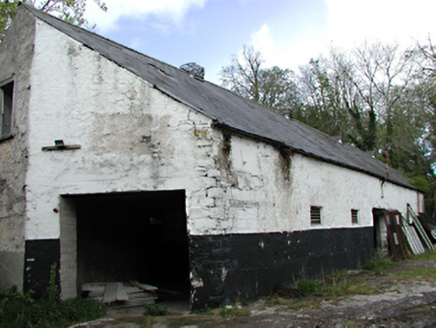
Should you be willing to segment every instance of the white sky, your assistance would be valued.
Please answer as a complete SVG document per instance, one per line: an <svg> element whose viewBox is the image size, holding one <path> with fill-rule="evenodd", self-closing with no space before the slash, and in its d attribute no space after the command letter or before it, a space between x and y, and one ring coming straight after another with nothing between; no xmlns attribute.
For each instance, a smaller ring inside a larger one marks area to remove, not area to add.
<svg viewBox="0 0 436 328"><path fill-rule="evenodd" d="M404 46L413 44L418 40L425 41L431 34L436 41L436 0L416 0L412 1L398 0L207 0L105 0L109 11L105 14L95 6L92 0L88 0L86 15L91 25L98 24L95 32L115 41L175 66L194 61L205 67L207 80L219 83L219 72L222 67L230 64L230 55L238 53L244 44L253 45L261 51L267 66L277 65L282 68L296 69L321 53L327 53L330 46L351 47L362 44L366 40L370 42L378 40L385 42L398 41Z"/></svg>

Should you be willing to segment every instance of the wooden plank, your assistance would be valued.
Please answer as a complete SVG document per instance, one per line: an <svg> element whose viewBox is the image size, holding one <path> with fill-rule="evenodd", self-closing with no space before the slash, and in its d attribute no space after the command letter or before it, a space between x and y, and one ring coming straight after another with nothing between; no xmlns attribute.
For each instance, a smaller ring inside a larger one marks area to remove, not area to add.
<svg viewBox="0 0 436 328"><path fill-rule="evenodd" d="M155 304L155 301L153 300L150 301L138 303L134 303L130 304L130 301L122 303L122 304L111 305L110 308L113 309L125 309L142 307L146 304Z"/></svg>
<svg viewBox="0 0 436 328"><path fill-rule="evenodd" d="M158 299L158 296L156 294L142 293L135 293L133 294L129 294L129 298L130 300L137 299L146 299L144 298Z"/></svg>
<svg viewBox="0 0 436 328"><path fill-rule="evenodd" d="M82 291L99 291L104 292L106 283L86 283L82 285Z"/></svg>
<svg viewBox="0 0 436 328"><path fill-rule="evenodd" d="M422 239L423 239L427 246L430 250L434 250L433 244L431 242L427 234L421 224L419 220L416 216L413 216L413 222L419 233Z"/></svg>
<svg viewBox="0 0 436 328"><path fill-rule="evenodd" d="M406 236L406 238L412 250L413 254L421 254L425 253L425 249L421 241L418 236L414 227L412 226L404 225L402 228Z"/></svg>
<svg viewBox="0 0 436 328"><path fill-rule="evenodd" d="M88 297L92 298L97 297L103 297L104 295L104 291L100 292L94 292L92 291L88 293Z"/></svg>
<svg viewBox="0 0 436 328"><path fill-rule="evenodd" d="M142 293L143 291L143 290L137 287L134 287L124 286L124 288L127 293L127 294L136 293Z"/></svg>
<svg viewBox="0 0 436 328"><path fill-rule="evenodd" d="M103 296L99 296L101 297L94 297L90 298L92 299L99 302L103 302Z"/></svg>
<svg viewBox="0 0 436 328"><path fill-rule="evenodd" d="M110 303L115 301L117 296L117 283L115 282L111 282L113 283L107 283L106 286L104 295L103 299L103 303Z"/></svg>
<svg viewBox="0 0 436 328"><path fill-rule="evenodd" d="M122 283L117 283L117 289L116 300L119 301L128 301L129 299L129 298L124 288Z"/></svg>
<svg viewBox="0 0 436 328"><path fill-rule="evenodd" d="M425 243L430 250L435 250L435 249L432 243L424 229L421 224L417 216L409 204L408 205L408 215L412 217L412 219L413 223L416 228L416 229Z"/></svg>
<svg viewBox="0 0 436 328"><path fill-rule="evenodd" d="M404 233L401 228L402 227L401 214L397 211L384 211L384 219L387 232L388 236L389 245L391 254L394 260L397 261L408 257L409 253L408 244Z"/></svg>
<svg viewBox="0 0 436 328"><path fill-rule="evenodd" d="M141 289L148 291L156 291L159 289L156 287L151 285L139 283L138 283L135 285Z"/></svg>
<svg viewBox="0 0 436 328"><path fill-rule="evenodd" d="M155 304L155 300L151 299L148 299L144 300L132 300L117 304L112 305L111 308L114 309L118 309L134 307L138 307L142 306L146 304Z"/></svg>

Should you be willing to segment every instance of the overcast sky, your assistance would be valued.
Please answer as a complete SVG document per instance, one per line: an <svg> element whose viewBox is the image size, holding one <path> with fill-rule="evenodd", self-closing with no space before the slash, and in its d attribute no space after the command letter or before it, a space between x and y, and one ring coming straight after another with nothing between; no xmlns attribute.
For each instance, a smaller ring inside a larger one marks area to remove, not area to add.
<svg viewBox="0 0 436 328"><path fill-rule="evenodd" d="M106 13L98 9L92 0L88 0L86 16L91 25L96 24L95 32L119 43L177 67L187 62L196 62L205 68L207 80L219 84L219 72L223 66L229 65L231 54L238 54L243 45L251 45L260 50L265 61L265 67L275 65L284 68L296 69L321 53L327 53L330 46L350 47L361 44L365 41L399 42L403 45L412 45L418 40L424 40L431 36L436 40L436 0L252 0L105 0L108 9Z"/></svg>

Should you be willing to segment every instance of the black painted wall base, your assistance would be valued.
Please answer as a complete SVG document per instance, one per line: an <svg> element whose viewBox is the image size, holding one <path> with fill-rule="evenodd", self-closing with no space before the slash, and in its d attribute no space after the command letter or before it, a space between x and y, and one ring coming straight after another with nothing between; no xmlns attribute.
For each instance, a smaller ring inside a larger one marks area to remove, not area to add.
<svg viewBox="0 0 436 328"><path fill-rule="evenodd" d="M55 282L56 286L60 286L59 272L60 262L60 243L59 239L44 239L42 240L27 240L25 246L24 286L24 291L27 292L31 290L33 291L32 297L38 299L47 296L47 289L49 285L52 264L56 264L56 270L55 268L56 277Z"/></svg>
<svg viewBox="0 0 436 328"><path fill-rule="evenodd" d="M208 307L215 307L225 304L232 304L237 301L244 302L268 295L286 286L294 284L300 278L318 278L338 270L358 268L371 258L373 250L373 230L370 226L366 228L330 229L303 231L288 233L238 234L203 236L191 236L190 256L192 275L192 310Z"/></svg>

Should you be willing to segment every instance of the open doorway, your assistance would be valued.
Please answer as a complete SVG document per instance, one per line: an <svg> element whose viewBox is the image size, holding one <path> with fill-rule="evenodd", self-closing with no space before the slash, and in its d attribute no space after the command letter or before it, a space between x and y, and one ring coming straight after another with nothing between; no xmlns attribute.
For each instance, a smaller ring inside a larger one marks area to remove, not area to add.
<svg viewBox="0 0 436 328"><path fill-rule="evenodd" d="M185 203L185 192L181 190L148 192L92 194L69 196L74 200L76 216L77 246L77 290L81 293L81 286L87 283L97 283L134 281L155 286L164 291L170 291L180 298L184 298L188 303L190 290L189 271L189 258Z"/></svg>
<svg viewBox="0 0 436 328"><path fill-rule="evenodd" d="M387 231L386 226L384 222L384 217L385 209L373 208L372 210L373 216L374 238L374 247L378 252L386 254L389 252L388 248L388 244Z"/></svg>

